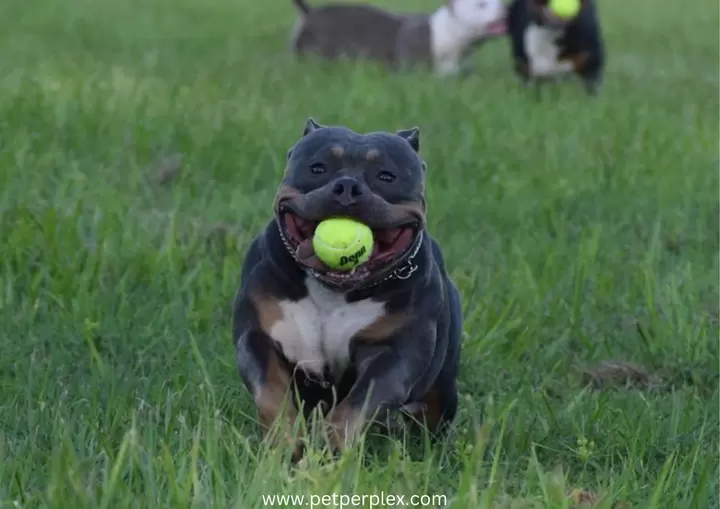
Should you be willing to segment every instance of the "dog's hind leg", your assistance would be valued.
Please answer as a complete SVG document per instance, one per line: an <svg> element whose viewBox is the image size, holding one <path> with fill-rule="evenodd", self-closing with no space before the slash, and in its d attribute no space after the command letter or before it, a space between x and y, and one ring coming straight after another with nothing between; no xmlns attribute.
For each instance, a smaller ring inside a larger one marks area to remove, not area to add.
<svg viewBox="0 0 720 509"><path fill-rule="evenodd" d="M602 80L602 72L603 58L601 54L588 52L581 52L565 57L572 63L575 74L582 80L585 90L589 95L594 96L598 94Z"/></svg>
<svg viewBox="0 0 720 509"><path fill-rule="evenodd" d="M299 58L305 55L312 44L312 32L307 28L305 19L301 17L294 23L288 43L290 53Z"/></svg>

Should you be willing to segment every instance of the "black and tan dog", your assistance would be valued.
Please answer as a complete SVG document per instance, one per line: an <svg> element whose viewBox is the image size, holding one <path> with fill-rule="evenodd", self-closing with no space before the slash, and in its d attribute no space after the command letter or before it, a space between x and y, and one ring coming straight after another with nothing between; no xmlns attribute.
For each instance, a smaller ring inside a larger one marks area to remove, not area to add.
<svg viewBox="0 0 720 509"><path fill-rule="evenodd" d="M276 421L291 389L298 395L302 410L291 400L283 425L292 424L301 413L308 417L313 407L328 405L327 421L332 446L336 452L346 447L377 412L392 412L403 409L419 411L429 430L439 434L454 417L457 409L456 379L463 317L457 288L449 278L439 246L426 230L424 187L426 166L419 155L419 131L416 127L393 134L384 132L358 134L345 127L324 127L309 119L301 138L288 153L285 174L274 202L274 218L252 243L244 261L241 286L234 305L233 336L237 351L237 365L243 382L254 398L263 431ZM375 242L370 260L350 273L332 271L314 255L311 241L315 227L323 219L340 216L356 218L373 229ZM298 439L293 457L296 461L303 452Z"/></svg>
<svg viewBox="0 0 720 509"><path fill-rule="evenodd" d="M515 71L525 83L533 82L537 88L541 82L572 73L578 75L582 80L588 93L594 96L599 92L606 58L603 37L594 0L580 0L581 7L577 15L570 19L556 17L548 7L548 0L513 0L508 9L507 29L510 37L511 49Z"/></svg>

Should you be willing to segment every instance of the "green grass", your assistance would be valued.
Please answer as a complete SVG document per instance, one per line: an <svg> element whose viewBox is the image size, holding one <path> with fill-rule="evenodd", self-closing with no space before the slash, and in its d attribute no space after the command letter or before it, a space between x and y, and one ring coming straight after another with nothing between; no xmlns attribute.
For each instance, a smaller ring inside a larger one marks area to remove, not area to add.
<svg viewBox="0 0 720 509"><path fill-rule="evenodd" d="M4 0L0 9L0 451L0 508L261 508L266 494L389 494L447 495L446 505L459 508L566 508L566 491L579 488L605 497L598 507L718 508L718 4L714 1L599 0L610 55L605 87L598 99L589 101L577 84L560 84L539 104L519 88L511 71L506 40L487 45L474 58L477 74L463 79L440 79L418 72L391 76L375 66L292 61L287 52L287 36L296 15L289 1L209 0ZM463 293L466 319L457 428L446 442L432 447L369 435L366 451L351 451L336 463L322 464L319 448L295 471L286 465L283 452L260 446L253 407L237 375L230 332L230 311L245 247L268 220L286 149L299 137L307 116L363 131L421 127L421 151L428 163L429 229L443 245L452 275ZM662 380L659 388L595 389L586 385L579 372L607 360L634 362ZM182 154L182 168L173 181L161 185L152 178L164 158ZM436 2L384 2L399 10L431 9ZM231 235L207 242L213 224L231 224Z"/></svg>

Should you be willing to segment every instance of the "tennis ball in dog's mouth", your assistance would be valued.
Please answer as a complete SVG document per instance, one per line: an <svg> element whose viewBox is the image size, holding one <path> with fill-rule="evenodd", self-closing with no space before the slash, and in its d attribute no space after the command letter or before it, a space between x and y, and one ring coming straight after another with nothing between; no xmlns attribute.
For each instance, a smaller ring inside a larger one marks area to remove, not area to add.
<svg viewBox="0 0 720 509"><path fill-rule="evenodd" d="M373 248L373 234L370 228L364 224L349 218L332 218L320 222L315 231L312 242L315 255L324 263L333 270L348 271L367 261L371 256Z"/></svg>
<svg viewBox="0 0 720 509"><path fill-rule="evenodd" d="M581 7L581 0L550 0L548 7L552 13L561 18L571 18L577 15Z"/></svg>

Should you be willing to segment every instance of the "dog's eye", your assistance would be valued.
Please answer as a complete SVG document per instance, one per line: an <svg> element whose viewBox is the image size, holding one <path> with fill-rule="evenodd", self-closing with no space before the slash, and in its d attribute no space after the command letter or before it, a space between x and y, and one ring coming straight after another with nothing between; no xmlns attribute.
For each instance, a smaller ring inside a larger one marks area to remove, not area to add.
<svg viewBox="0 0 720 509"><path fill-rule="evenodd" d="M310 165L310 169L311 173L316 174L321 174L325 172L326 171L325 166L321 163L313 163Z"/></svg>
<svg viewBox="0 0 720 509"><path fill-rule="evenodd" d="M382 181L390 183L396 180L396 176L390 172L386 171L382 171L377 174L377 178Z"/></svg>

